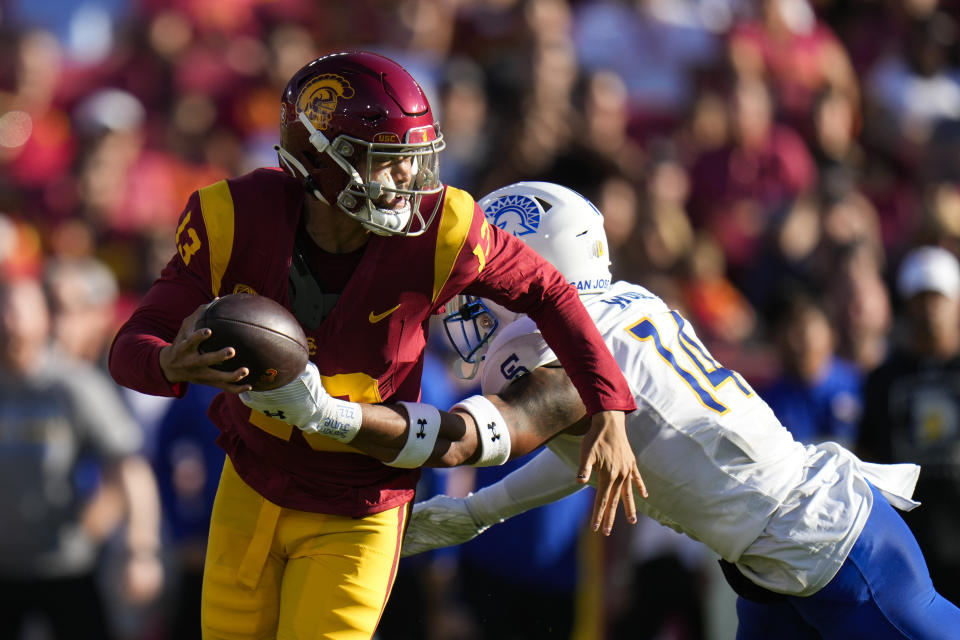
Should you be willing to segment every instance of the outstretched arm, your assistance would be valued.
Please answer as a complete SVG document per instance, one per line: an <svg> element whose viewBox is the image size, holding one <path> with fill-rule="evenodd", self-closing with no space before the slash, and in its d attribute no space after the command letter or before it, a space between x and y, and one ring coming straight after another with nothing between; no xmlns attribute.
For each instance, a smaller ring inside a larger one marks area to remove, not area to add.
<svg viewBox="0 0 960 640"><path fill-rule="evenodd" d="M317 369L311 364L298 380L273 391L243 393L240 397L248 406L295 425L305 431L320 433L349 444L389 465L408 467L424 466L447 467L468 464L482 466L497 464L529 453L559 433L584 434L589 424L584 406L564 370L558 367L541 367L513 382L498 395L473 396L446 413L419 403L379 405L353 403L330 397L324 390ZM620 498L624 500L626 517L633 523L637 517L632 491L633 484L645 496L645 490L634 458L630 477L616 482L600 477L594 512L594 528L609 534Z"/></svg>
<svg viewBox="0 0 960 640"><path fill-rule="evenodd" d="M453 498L441 494L415 505L404 540L402 551L404 557L441 547L461 544L475 537L491 526L533 508L559 500L584 488L574 478L569 468L549 450L544 451L499 481L463 498Z"/></svg>
<svg viewBox="0 0 960 640"><path fill-rule="evenodd" d="M496 433L481 434L477 418L490 417L503 432L493 445L504 439L510 444L494 465L529 453L563 430L582 434L587 424L584 408L576 391L561 368L540 368L514 382L499 395L475 396L486 400L493 411L467 409L458 405L450 411L437 411L435 420L430 406L417 403L373 404L349 402L330 397L323 388L315 367L311 364L300 378L286 386L270 391L241 393L240 398L248 406L307 431L319 433L343 442L387 464L402 466L452 467L467 464L483 464L483 444L495 437ZM418 450L416 456L405 455L406 461L397 460L406 447L408 452L413 445ZM429 422L421 428L418 419Z"/></svg>

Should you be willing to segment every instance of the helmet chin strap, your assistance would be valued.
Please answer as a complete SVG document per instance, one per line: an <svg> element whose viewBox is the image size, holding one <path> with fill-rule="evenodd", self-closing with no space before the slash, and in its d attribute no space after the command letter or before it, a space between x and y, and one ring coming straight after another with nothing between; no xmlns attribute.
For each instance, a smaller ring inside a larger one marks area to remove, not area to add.
<svg viewBox="0 0 960 640"><path fill-rule="evenodd" d="M482 358L476 358L473 363L468 363L462 360L457 360L454 366L454 373L460 380L473 380L477 375L481 366Z"/></svg>
<svg viewBox="0 0 960 640"><path fill-rule="evenodd" d="M305 128L309 135L308 141L320 154L325 154L329 157L355 182L359 184L363 182L357 171L331 144L329 140L321 131L317 129L309 119L304 112L299 112L298 119Z"/></svg>
<svg viewBox="0 0 960 640"><path fill-rule="evenodd" d="M301 175L303 179L303 184L305 189L318 200L329 205L329 203L321 193L315 181L301 162L280 145L274 145L274 150L277 152L280 159L291 173Z"/></svg>
<svg viewBox="0 0 960 640"><path fill-rule="evenodd" d="M309 143L319 152L327 155L345 171L356 179L360 178L354 168L332 148L330 142L326 136L314 126L304 112L298 113L298 119L307 131ZM306 168L295 156L279 145L273 145L283 163L294 175L298 174L302 176L305 189L318 200L325 204L330 205L329 201L320 192L319 187Z"/></svg>

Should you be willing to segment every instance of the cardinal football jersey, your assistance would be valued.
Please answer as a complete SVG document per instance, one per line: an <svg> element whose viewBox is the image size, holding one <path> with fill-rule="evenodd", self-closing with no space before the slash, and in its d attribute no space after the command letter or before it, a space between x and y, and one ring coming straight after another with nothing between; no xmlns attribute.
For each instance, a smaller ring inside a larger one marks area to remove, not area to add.
<svg viewBox="0 0 960 640"><path fill-rule="evenodd" d="M340 296L327 317L315 328L305 327L311 360L317 365L329 394L356 402L418 401L430 317L442 311L446 302L461 291L493 299L537 319L545 335L563 357L584 400L595 411L606 409L630 410L635 406L630 391L571 287L555 269L523 243L486 222L482 212L468 193L446 186L437 218L424 234L414 237L372 235L357 255L316 253L312 267ZM118 383L158 396L182 394L187 386L167 382L159 365L159 351L177 335L182 319L215 296L244 292L267 296L290 307L289 272L305 196L301 183L282 172L260 169L239 178L218 182L191 195L176 232L177 252L127 323L120 329L111 351L110 368ZM420 471L389 467L347 445L318 434L305 434L289 424L246 407L234 393L217 395L207 412L221 431L218 443L228 454L241 478L270 502L292 509L357 517L393 508L412 499Z"/></svg>

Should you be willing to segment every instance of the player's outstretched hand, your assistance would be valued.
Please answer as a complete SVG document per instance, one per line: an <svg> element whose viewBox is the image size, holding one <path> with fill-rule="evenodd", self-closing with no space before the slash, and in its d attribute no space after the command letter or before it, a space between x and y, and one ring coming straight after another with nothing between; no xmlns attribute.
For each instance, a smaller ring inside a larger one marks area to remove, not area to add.
<svg viewBox="0 0 960 640"><path fill-rule="evenodd" d="M184 382L211 386L233 393L239 393L250 388L250 384L236 384L250 373L244 366L232 371L221 371L212 367L233 357L236 353L232 346L206 353L199 353L198 345L212 335L209 329L196 329L196 324L209 304L202 304L190 315L183 320L174 341L160 350L159 359L165 378L171 383Z"/></svg>
<svg viewBox="0 0 960 640"><path fill-rule="evenodd" d="M581 483L587 483L595 467L598 473L598 482L592 524L594 532L602 528L604 535L610 535L618 504L623 501L626 518L633 525L637 520L633 490L634 485L645 499L648 494L637 465L636 459L626 434L624 413L617 411L596 413L592 418L590 428L583 437L577 481Z"/></svg>
<svg viewBox="0 0 960 640"><path fill-rule="evenodd" d="M472 539L487 529L489 525L479 524L469 510L467 498L454 498L444 495L439 495L425 501L415 504L408 528L402 545L401 556L405 557L442 547L457 545Z"/></svg>

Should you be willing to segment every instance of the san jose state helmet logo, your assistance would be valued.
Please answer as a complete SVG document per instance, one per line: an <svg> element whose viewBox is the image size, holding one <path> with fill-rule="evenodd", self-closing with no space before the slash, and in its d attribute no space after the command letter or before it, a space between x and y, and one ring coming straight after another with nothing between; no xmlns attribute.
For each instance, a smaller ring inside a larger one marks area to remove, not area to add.
<svg viewBox="0 0 960 640"><path fill-rule="evenodd" d="M542 208L533 198L522 195L505 195L495 200L486 207L485 214L488 221L495 226L515 236L521 237L526 235L535 233L539 228L541 221Z"/></svg>

